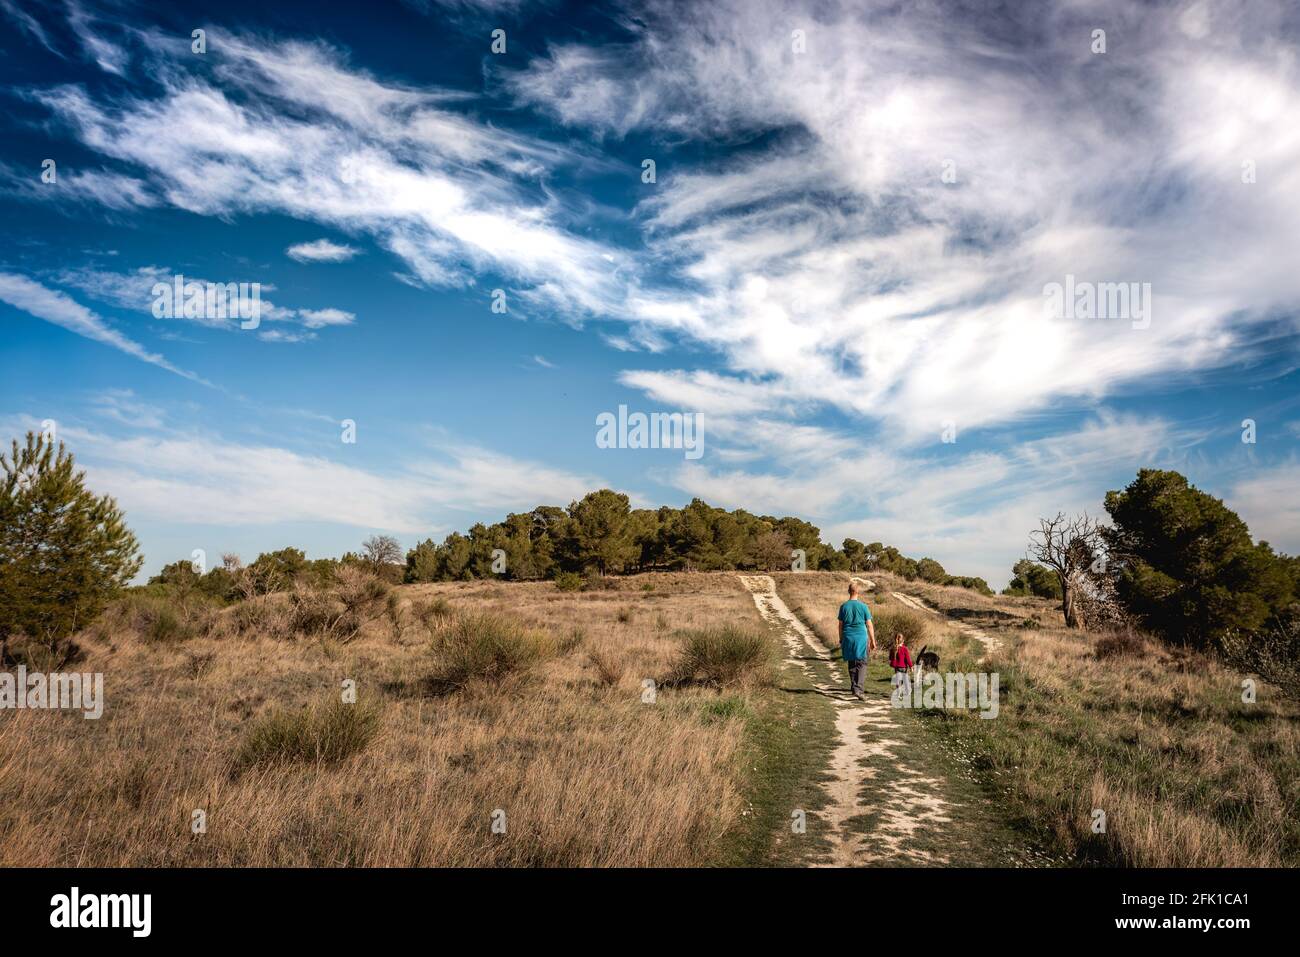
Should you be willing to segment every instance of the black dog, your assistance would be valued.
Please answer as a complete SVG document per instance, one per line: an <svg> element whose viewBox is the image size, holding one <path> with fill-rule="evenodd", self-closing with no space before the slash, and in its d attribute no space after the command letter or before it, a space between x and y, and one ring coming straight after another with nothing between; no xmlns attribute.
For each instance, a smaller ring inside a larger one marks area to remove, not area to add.
<svg viewBox="0 0 1300 957"><path fill-rule="evenodd" d="M937 670L940 662L939 654L927 651L928 645L923 645L916 658L916 664L918 672L918 680L923 676L924 670L929 667L932 670Z"/></svg>

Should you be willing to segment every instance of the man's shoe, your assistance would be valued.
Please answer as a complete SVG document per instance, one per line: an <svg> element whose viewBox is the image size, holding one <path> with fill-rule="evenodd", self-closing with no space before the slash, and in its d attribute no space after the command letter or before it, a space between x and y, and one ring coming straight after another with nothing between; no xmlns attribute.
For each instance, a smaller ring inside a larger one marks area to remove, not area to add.
<svg viewBox="0 0 1300 957"><path fill-rule="evenodd" d="M865 695L861 692L855 692L853 696L857 699L861 701L865 701Z"/></svg>

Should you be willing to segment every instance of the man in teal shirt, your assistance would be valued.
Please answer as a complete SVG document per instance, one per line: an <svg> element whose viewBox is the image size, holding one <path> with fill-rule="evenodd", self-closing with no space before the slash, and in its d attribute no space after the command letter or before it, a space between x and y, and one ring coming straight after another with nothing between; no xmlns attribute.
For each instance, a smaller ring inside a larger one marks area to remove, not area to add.
<svg viewBox="0 0 1300 957"><path fill-rule="evenodd" d="M838 614L840 645L843 658L847 666L850 680L850 692L860 700L864 699L864 682L869 652L875 649L874 628L870 608L858 598L859 590L856 582L851 582L848 590L850 598L840 606Z"/></svg>

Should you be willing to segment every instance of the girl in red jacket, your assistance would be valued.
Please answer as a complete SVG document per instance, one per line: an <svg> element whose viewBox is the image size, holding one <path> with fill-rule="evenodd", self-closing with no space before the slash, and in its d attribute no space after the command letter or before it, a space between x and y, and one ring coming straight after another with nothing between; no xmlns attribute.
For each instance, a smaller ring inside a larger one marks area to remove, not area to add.
<svg viewBox="0 0 1300 957"><path fill-rule="evenodd" d="M909 701L911 697L911 684L910 677L913 666L913 662L910 652L905 643L905 636L901 633L896 633L893 637L893 650L891 656L890 663L895 673L893 683L895 690L895 694L901 696L903 701Z"/></svg>
<svg viewBox="0 0 1300 957"><path fill-rule="evenodd" d="M913 662L909 650L905 644L905 636L901 633L896 633L893 637L893 650L890 663L896 672L912 670Z"/></svg>

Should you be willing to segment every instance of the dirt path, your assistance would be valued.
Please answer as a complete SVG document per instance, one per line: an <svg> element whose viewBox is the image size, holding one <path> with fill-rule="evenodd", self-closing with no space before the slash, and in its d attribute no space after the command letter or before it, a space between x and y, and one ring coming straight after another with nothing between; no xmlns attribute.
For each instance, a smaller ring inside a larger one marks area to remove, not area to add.
<svg viewBox="0 0 1300 957"><path fill-rule="evenodd" d="M776 593L773 579L766 575L740 576L741 582L751 593L761 616L780 628L793 665L798 665L817 691L835 702L837 739L827 771L829 778L823 785L828 804L822 813L829 830L830 859L813 863L823 866L848 866L938 864L948 863L943 855L916 845L910 838L918 831L940 828L950 821L951 804L944 798L942 782L922 771L906 750L887 694L870 694L864 703L852 698L845 686L846 679L829 651ZM866 820L872 822L869 838L857 824ZM883 770L889 769L889 781L884 780Z"/></svg>
<svg viewBox="0 0 1300 957"><path fill-rule="evenodd" d="M960 632L969 637L980 642L984 645L986 654L995 650L1000 646L1001 642L996 636L954 619L948 618L939 611L930 607L920 598L897 592L891 592L892 596L908 607L940 617L954 625Z"/></svg>

